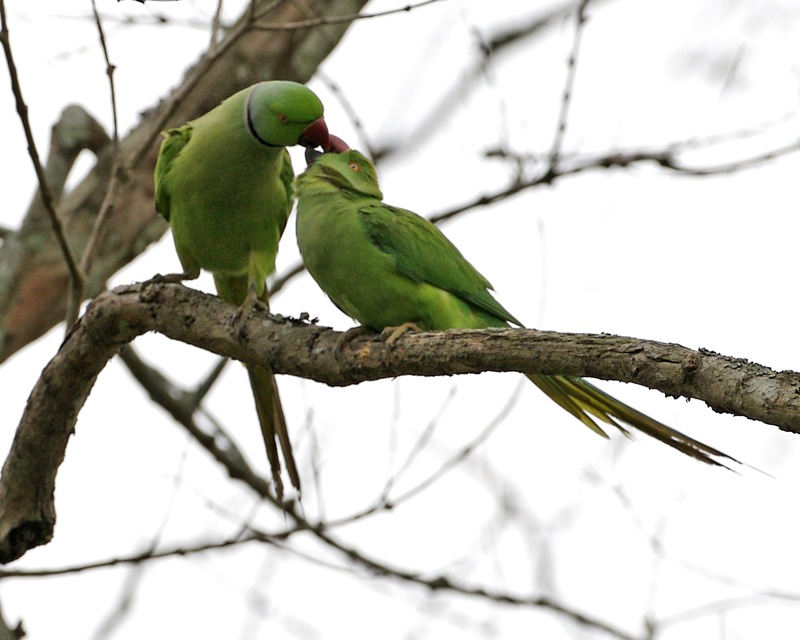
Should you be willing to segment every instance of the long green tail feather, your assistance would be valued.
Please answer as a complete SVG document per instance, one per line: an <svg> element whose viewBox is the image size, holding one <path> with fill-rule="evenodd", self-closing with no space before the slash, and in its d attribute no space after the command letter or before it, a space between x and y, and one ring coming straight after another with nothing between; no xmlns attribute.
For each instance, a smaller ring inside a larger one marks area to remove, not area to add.
<svg viewBox="0 0 800 640"><path fill-rule="evenodd" d="M720 459L739 463L736 459L716 449L661 423L614 398L583 379L561 376L527 375L529 379L555 402L595 432L607 438L606 433L597 421L614 426L627 436L631 433L624 425L634 428L700 461L713 465L727 467Z"/></svg>
<svg viewBox="0 0 800 640"><path fill-rule="evenodd" d="M274 374L266 368L256 365L248 365L247 368L263 438L276 489L276 494L279 500L283 498L283 484L281 478L281 464L278 451L279 442L288 475L292 484L299 492L301 487L299 474L294 460L292 448Z"/></svg>
<svg viewBox="0 0 800 640"><path fill-rule="evenodd" d="M283 500L283 484L281 476L281 464L278 448L280 446L287 472L292 484L299 494L301 490L300 477L296 466L275 376L269 368L256 365L247 365L250 382L263 439L274 482L277 499ZM262 295L256 296L255 288L251 288L250 277L246 275L236 276L224 276L213 274L219 296L229 302L239 305L241 314L249 314L257 297L269 309L268 291L265 286Z"/></svg>

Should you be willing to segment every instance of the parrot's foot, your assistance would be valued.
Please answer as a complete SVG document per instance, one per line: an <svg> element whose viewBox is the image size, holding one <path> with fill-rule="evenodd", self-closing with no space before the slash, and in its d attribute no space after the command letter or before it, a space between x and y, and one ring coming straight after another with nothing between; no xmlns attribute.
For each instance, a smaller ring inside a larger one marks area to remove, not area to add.
<svg viewBox="0 0 800 640"><path fill-rule="evenodd" d="M334 347L333 353L334 357L338 357L345 346L349 344L354 339L359 336L375 332L372 329L363 325L360 325L349 329L342 334L338 339Z"/></svg>
<svg viewBox="0 0 800 640"><path fill-rule="evenodd" d="M233 319L233 327L239 330L253 311L269 312L269 305L259 299L255 287L251 286L248 290L248 294L243 302L238 308Z"/></svg>
<svg viewBox="0 0 800 640"><path fill-rule="evenodd" d="M407 322L395 327L385 327L381 333L381 338L384 339L388 347L392 348L397 340L404 334L412 331L417 332L421 331L419 327L413 322Z"/></svg>

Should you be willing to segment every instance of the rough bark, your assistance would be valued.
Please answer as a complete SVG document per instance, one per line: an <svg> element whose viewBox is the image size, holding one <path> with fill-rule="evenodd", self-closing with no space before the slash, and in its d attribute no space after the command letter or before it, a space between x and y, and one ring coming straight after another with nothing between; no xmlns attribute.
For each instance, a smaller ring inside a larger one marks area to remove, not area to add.
<svg viewBox="0 0 800 640"><path fill-rule="evenodd" d="M18 558L30 548L50 541L55 521L54 495L55 477L80 410L101 370L112 356L139 335L152 331L218 354L251 363L268 362L275 373L300 376L336 387L403 375L434 376L496 371L573 375L632 382L675 396L700 399L716 411L740 415L800 434L800 373L775 371L758 364L705 351L696 351L678 345L609 335L582 335L512 329L405 334L390 349L379 336L369 335L342 342L340 333L302 320L282 318L255 311L244 322L235 323L237 309L212 296L179 285L151 284L121 287L97 297L77 323L33 389L0 478L0 563Z"/></svg>

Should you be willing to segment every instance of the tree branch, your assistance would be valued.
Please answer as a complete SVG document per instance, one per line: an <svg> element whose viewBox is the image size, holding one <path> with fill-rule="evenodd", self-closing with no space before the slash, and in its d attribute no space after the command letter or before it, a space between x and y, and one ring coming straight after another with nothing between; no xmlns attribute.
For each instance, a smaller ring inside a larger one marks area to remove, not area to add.
<svg viewBox="0 0 800 640"><path fill-rule="evenodd" d="M54 195L48 183L44 168L42 167L28 117L28 109L24 100L12 52L4 2L0 0L0 41L6 57L13 94L15 99L16 109L20 119L27 142L29 155L32 162L39 186L39 196L50 221L51 227L66 268L69 278L69 285L72 291L72 295L76 295L84 287L84 275L80 270L78 264L66 238L63 225L56 212Z"/></svg>
<svg viewBox="0 0 800 640"><path fill-rule="evenodd" d="M118 116L114 76L115 66L111 63L102 22L96 6L96 1L92 0L92 9L106 66L106 73L109 82L112 122L112 152L110 177L100 209L93 223L92 228L81 257L79 267L82 274L89 273L98 245L98 241L115 202L118 188L123 177L123 173L119 166L119 137ZM78 317L80 305L85 296L83 282L80 289L72 288L66 302L66 326L71 326Z"/></svg>
<svg viewBox="0 0 800 640"><path fill-rule="evenodd" d="M237 309L212 296L177 285L147 283L118 288L97 297L68 335L59 352L46 367L31 394L0 478L0 562L8 562L51 539L55 521L54 492L55 479L78 415L97 376L111 357L140 334L152 331L218 354L251 363L268 362L275 373L299 376L337 387L404 375L435 376L497 371L571 375L636 383L672 396L700 399L716 411L747 417L800 433L800 375L792 372L777 372L761 365L704 350L696 351L677 345L608 335L565 334L515 329L420 333L402 337L391 350L378 336L356 337L340 349L340 332L301 321L254 313L234 331Z"/></svg>
<svg viewBox="0 0 800 640"><path fill-rule="evenodd" d="M572 47L567 63L567 71L559 111L555 134L549 157L549 170L555 170L559 163L562 151L562 147L567 128L568 118L577 72L577 62L586 21L586 11L590 0L582 0L575 11L575 29Z"/></svg>
<svg viewBox="0 0 800 640"><path fill-rule="evenodd" d="M749 155L734 161L704 166L691 164L682 158L683 152L699 148L697 140L689 140L670 144L658 149L632 149L596 154L576 154L569 156L561 156L559 166L554 168L549 165L527 179L520 178L519 171L516 178L505 187L498 190L480 195L469 201L430 216L430 220L437 224L469 210L497 203L529 189L552 184L564 178L595 170L624 169L643 164L655 164L666 170L688 177L703 177L741 172L774 161L782 157L800 152L800 141L791 142L762 153ZM486 156L507 159L520 167L523 163L540 164L541 158L535 155L523 156L504 149L491 149L486 152ZM708 148L724 139L722 135L708 140Z"/></svg>

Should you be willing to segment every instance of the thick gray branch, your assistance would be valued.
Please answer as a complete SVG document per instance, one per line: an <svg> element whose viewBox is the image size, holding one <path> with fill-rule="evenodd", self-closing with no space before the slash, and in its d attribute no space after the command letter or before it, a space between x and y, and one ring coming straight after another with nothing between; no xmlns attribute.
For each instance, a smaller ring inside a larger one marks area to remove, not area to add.
<svg viewBox="0 0 800 640"><path fill-rule="evenodd" d="M8 562L50 539L55 521L54 498L55 478L79 412L98 374L112 356L142 333L152 331L224 356L252 363L268 361L276 373L299 376L337 387L404 375L433 376L498 371L572 375L632 382L675 396L700 399L716 411L743 416L800 433L800 374L776 371L755 363L676 345L608 335L565 334L515 329L422 333L403 336L390 350L378 336L358 336L338 350L341 334L325 327L255 312L234 331L236 309L217 298L179 285L152 284L124 287L99 295L43 372L30 397L0 478L0 562Z"/></svg>

